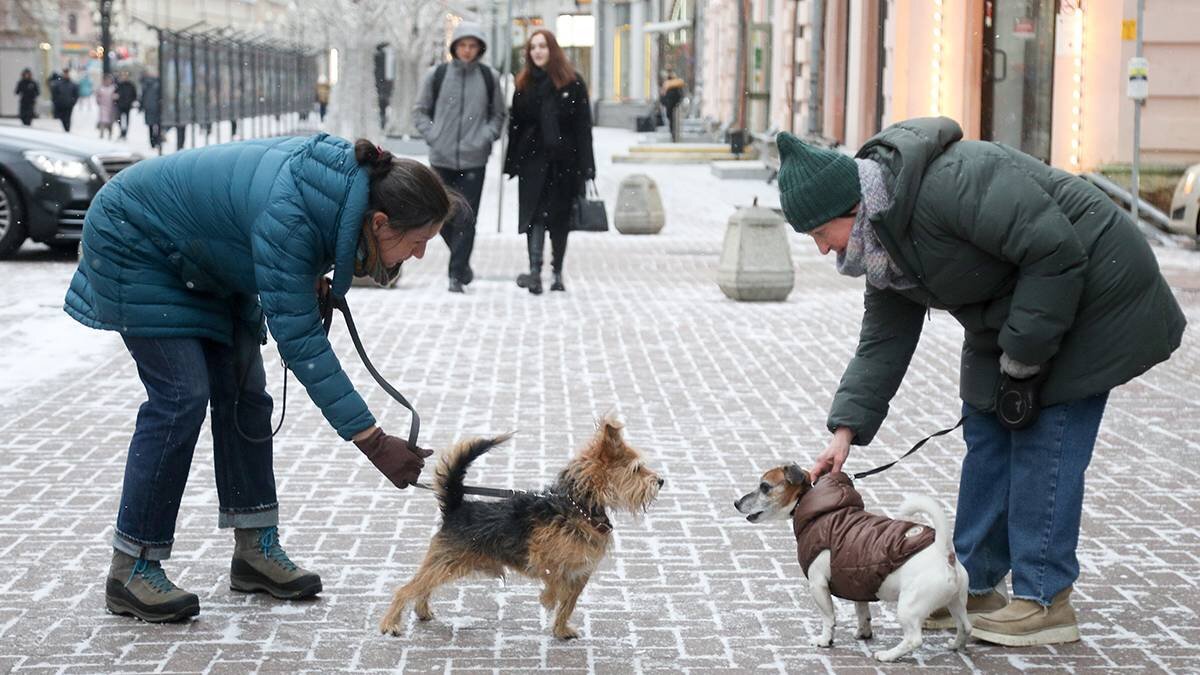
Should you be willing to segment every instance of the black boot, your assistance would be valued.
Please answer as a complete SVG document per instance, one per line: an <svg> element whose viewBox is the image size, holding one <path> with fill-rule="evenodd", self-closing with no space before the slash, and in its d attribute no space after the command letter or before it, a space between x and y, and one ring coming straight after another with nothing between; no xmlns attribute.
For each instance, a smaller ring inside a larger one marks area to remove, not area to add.
<svg viewBox="0 0 1200 675"><path fill-rule="evenodd" d="M541 271L545 241L545 226L539 223L530 225L527 235L527 243L530 265L530 273L518 275L517 282L518 286L525 288L532 294L537 295L542 293Z"/></svg>
<svg viewBox="0 0 1200 675"><path fill-rule="evenodd" d="M565 287L562 280L562 273L557 271L553 272L553 281L550 287L550 291L565 291Z"/></svg>

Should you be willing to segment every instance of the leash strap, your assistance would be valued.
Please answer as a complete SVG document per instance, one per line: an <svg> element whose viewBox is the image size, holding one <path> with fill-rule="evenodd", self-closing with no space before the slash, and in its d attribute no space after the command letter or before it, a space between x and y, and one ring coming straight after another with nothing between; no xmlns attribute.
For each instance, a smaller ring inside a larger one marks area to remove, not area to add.
<svg viewBox="0 0 1200 675"><path fill-rule="evenodd" d="M904 459L915 453L925 445L931 439L951 433L962 426L967 419L975 415L990 411L975 410L961 417L953 427L938 431L918 441L913 447L900 457L886 464L881 465L869 470L852 474L852 479L856 480L880 473L892 467Z"/></svg>
<svg viewBox="0 0 1200 675"><path fill-rule="evenodd" d="M332 293L326 292L320 300L320 309L322 316L324 330L327 335L332 325L333 309L340 311L346 323L348 331L357 352L365 367L382 389L411 413L411 421L408 442L411 447L416 447L420 429L420 417L410 402L381 375L367 356L345 297L334 297ZM508 498L525 491L517 490L471 486L463 486L463 493L479 496L502 498ZM425 483L415 482L411 486L428 491L434 491L433 487Z"/></svg>

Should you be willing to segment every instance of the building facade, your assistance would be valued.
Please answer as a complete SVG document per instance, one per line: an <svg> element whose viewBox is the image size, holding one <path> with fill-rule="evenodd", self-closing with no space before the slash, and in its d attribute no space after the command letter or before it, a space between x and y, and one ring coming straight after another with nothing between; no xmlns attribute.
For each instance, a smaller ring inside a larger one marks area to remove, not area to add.
<svg viewBox="0 0 1200 675"><path fill-rule="evenodd" d="M881 128L901 119L932 115L947 115L962 124L966 137L1003 142L1067 170L1080 171L1132 160L1134 103L1126 96L1128 59L1134 55L1136 0L712 0L707 4L702 79L706 84L701 113L719 123L736 127L739 58L745 63L749 103L743 126L753 131L787 130L856 147ZM1150 65L1150 94L1143 109L1142 162L1182 165L1200 160L1200 75L1194 65L1200 58L1200 3L1193 0L1159 0L1145 5L1144 54ZM766 92L767 115L754 111L759 81L769 82ZM739 5L747 18L739 26Z"/></svg>

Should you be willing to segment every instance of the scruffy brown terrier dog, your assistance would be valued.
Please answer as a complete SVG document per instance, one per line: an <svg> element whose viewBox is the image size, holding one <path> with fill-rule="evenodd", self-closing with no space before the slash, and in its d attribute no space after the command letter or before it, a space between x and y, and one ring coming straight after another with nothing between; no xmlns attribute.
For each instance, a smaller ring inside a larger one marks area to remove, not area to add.
<svg viewBox="0 0 1200 675"><path fill-rule="evenodd" d="M520 493L501 501L464 501L463 482L470 463L511 436L465 441L442 455L434 480L444 520L414 578L398 590L380 625L381 633L396 635L402 633L404 608L415 600L415 613L420 620L431 620L430 595L439 586L474 574L503 578L510 570L544 583L540 598L543 607L556 610L552 635L563 640L579 637L578 631L568 624L579 596L610 546L612 525L606 510L644 511L655 500L664 480L644 465L637 450L625 443L621 425L609 417L600 421L596 435L561 472L553 485L539 493Z"/></svg>

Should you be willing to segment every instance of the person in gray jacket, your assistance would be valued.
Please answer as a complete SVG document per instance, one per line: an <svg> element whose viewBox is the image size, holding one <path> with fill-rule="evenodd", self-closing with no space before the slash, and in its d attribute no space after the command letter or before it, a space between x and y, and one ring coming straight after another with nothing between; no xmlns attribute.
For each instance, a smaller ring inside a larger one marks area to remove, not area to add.
<svg viewBox="0 0 1200 675"><path fill-rule="evenodd" d="M430 68L424 78L414 112L415 125L429 145L430 163L448 187L460 193L470 204L472 210L443 225L442 235L450 250L449 291L461 293L473 278L470 260L474 242L476 217L479 207L487 163L493 142L501 135L505 121L505 102L498 88L499 74L489 66L478 62L488 47L480 24L461 22L454 31L449 49L453 60Z"/></svg>

